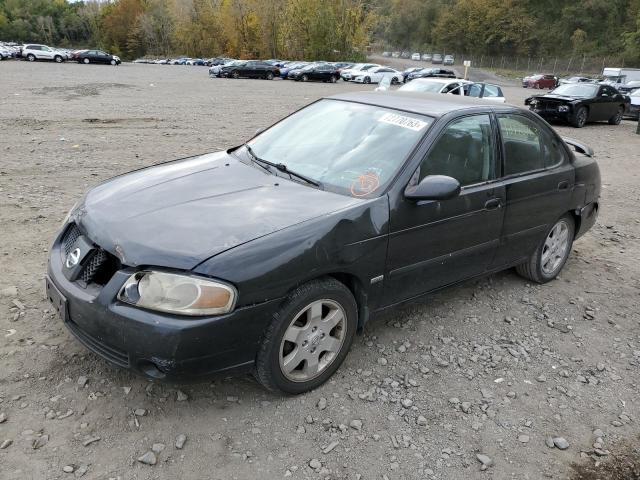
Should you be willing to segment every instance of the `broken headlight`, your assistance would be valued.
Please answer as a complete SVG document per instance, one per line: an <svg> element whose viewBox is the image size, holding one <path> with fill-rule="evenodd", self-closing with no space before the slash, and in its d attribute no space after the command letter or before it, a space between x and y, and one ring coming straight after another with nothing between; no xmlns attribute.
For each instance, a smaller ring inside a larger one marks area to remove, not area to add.
<svg viewBox="0 0 640 480"><path fill-rule="evenodd" d="M118 299L124 302L141 308L182 315L195 316L214 315L227 313L234 309L237 296L237 292L234 287L214 280L196 276L158 271L142 271L134 274L125 282L118 295Z"/></svg>

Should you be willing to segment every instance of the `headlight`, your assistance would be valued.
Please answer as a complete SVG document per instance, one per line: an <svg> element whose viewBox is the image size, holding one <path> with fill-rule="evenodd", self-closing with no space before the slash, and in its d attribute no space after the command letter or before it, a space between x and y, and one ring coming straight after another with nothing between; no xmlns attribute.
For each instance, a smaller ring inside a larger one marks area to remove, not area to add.
<svg viewBox="0 0 640 480"><path fill-rule="evenodd" d="M234 308L237 296L236 290L231 286L201 277L155 271L142 271L134 274L125 282L118 295L118 299L126 303L139 307L164 312L193 316L224 314L230 312Z"/></svg>
<svg viewBox="0 0 640 480"><path fill-rule="evenodd" d="M560 105L558 108L558 111L561 112L568 112L570 110L569 106L564 105Z"/></svg>

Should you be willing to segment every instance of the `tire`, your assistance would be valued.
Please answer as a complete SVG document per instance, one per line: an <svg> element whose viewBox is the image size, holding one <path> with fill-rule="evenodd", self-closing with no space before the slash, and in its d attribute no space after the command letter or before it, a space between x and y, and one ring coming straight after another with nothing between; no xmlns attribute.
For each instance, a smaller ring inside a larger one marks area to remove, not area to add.
<svg viewBox="0 0 640 480"><path fill-rule="evenodd" d="M526 262L516 267L517 273L523 277L540 284L546 283L556 278L564 266L570 253L575 235L575 223L573 218L568 214L563 216L549 229L540 245L536 249Z"/></svg>
<svg viewBox="0 0 640 480"><path fill-rule="evenodd" d="M85 58L81 61L85 64L89 64L90 62L89 58Z"/></svg>
<svg viewBox="0 0 640 480"><path fill-rule="evenodd" d="M306 82L308 81L308 76L305 74L304 74L300 77L301 81Z"/></svg>
<svg viewBox="0 0 640 480"><path fill-rule="evenodd" d="M366 76L363 81L363 83L368 84L372 83L371 82L371 81L370 77Z"/></svg>
<svg viewBox="0 0 640 480"><path fill-rule="evenodd" d="M112 66L116 66L117 62L116 63L115 59L112 59L110 62L110 63Z"/></svg>
<svg viewBox="0 0 640 480"><path fill-rule="evenodd" d="M394 85L398 85L400 83L397 77L393 77L391 81L391 84Z"/></svg>
<svg viewBox="0 0 640 480"><path fill-rule="evenodd" d="M313 280L297 288L290 293L280 309L275 313L271 322L265 332L256 358L255 377L266 389L291 394L299 394L316 388L328 380L343 362L352 344L357 326L357 307L354 297L344 284L332 278ZM320 314L316 317L311 315L312 309ZM323 323L330 319L339 323ZM315 360L310 366L308 359ZM323 350L323 348L333 348L333 350ZM287 333L290 340L284 338Z"/></svg>
<svg viewBox="0 0 640 480"><path fill-rule="evenodd" d="M609 125L618 125L621 123L624 111L624 108L621 106L619 106L617 111L615 115L608 120Z"/></svg>
<svg viewBox="0 0 640 480"><path fill-rule="evenodd" d="M61 56L57 55L54 57L54 61L57 63L62 63L63 59Z"/></svg>
<svg viewBox="0 0 640 480"><path fill-rule="evenodd" d="M333 74L330 78L330 82L332 83L336 83L338 80L339 79L335 76Z"/></svg>
<svg viewBox="0 0 640 480"><path fill-rule="evenodd" d="M274 78L274 74L272 72L268 72L266 78L268 80L273 80Z"/></svg>
<svg viewBox="0 0 640 480"><path fill-rule="evenodd" d="M239 79L240 75L239 76L239 72L235 71L233 71L231 75L231 77L235 79Z"/></svg>
<svg viewBox="0 0 640 480"><path fill-rule="evenodd" d="M583 107L579 107L574 116L571 120L571 125L576 128L582 128L586 124L588 117L588 111L586 107L582 106Z"/></svg>
<svg viewBox="0 0 640 480"><path fill-rule="evenodd" d="M36 58L33 54L28 54L27 56L27 60L31 62L33 62L37 59Z"/></svg>

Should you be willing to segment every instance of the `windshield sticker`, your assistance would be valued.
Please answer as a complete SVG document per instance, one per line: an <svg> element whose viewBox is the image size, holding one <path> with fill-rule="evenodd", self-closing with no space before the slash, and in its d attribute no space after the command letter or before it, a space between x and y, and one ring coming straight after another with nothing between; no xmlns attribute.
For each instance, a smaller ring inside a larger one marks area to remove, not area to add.
<svg viewBox="0 0 640 480"><path fill-rule="evenodd" d="M365 196L373 192L380 186L380 182L379 177L375 172L369 172L364 174L357 177L353 182L351 186L351 194L355 197L360 197Z"/></svg>
<svg viewBox="0 0 640 480"><path fill-rule="evenodd" d="M389 124L409 129L415 131L419 131L429 124L427 122L414 118L402 115L391 113L385 113L378 121Z"/></svg>

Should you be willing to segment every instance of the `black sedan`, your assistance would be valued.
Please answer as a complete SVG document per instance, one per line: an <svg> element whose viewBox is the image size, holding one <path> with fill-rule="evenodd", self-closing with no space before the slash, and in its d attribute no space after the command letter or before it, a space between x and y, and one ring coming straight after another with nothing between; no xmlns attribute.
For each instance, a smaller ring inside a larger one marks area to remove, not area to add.
<svg viewBox="0 0 640 480"><path fill-rule="evenodd" d="M174 161L110 179L89 191L70 212L51 247L46 280L47 294L70 331L88 348L116 365L156 379L181 380L250 371L268 389L295 394L313 389L330 378L345 358L356 334L376 315L448 285L512 267L531 282L551 282L563 268L575 240L594 224L598 210L601 174L588 146L565 142L548 124L529 111L493 102L447 95L395 92L361 92L338 95L315 102L268 128L245 144L220 152Z"/></svg>
<svg viewBox="0 0 640 480"><path fill-rule="evenodd" d="M629 97L621 94L612 86L583 83L563 84L547 94L533 96L526 99L524 104L529 106L531 110L548 120L563 120L578 128L583 127L587 122L596 121L607 121L612 125L619 125L630 102Z"/></svg>
<svg viewBox="0 0 640 480"><path fill-rule="evenodd" d="M451 70L438 68L425 68L420 70L409 73L405 78L405 83L418 78L457 78L455 72Z"/></svg>
<svg viewBox="0 0 640 480"><path fill-rule="evenodd" d="M79 63L87 64L94 63L101 64L120 65L121 61L119 57L105 52L100 50L81 50L77 51L74 51L71 56L71 60L75 61Z"/></svg>
<svg viewBox="0 0 640 480"><path fill-rule="evenodd" d="M279 68L266 62L257 60L239 60L222 66L218 76L230 78L258 78L271 80L277 76L279 76Z"/></svg>
<svg viewBox="0 0 640 480"><path fill-rule="evenodd" d="M335 83L340 77L340 70L335 65L327 63L314 63L301 68L289 71L287 78L297 81L319 81Z"/></svg>

